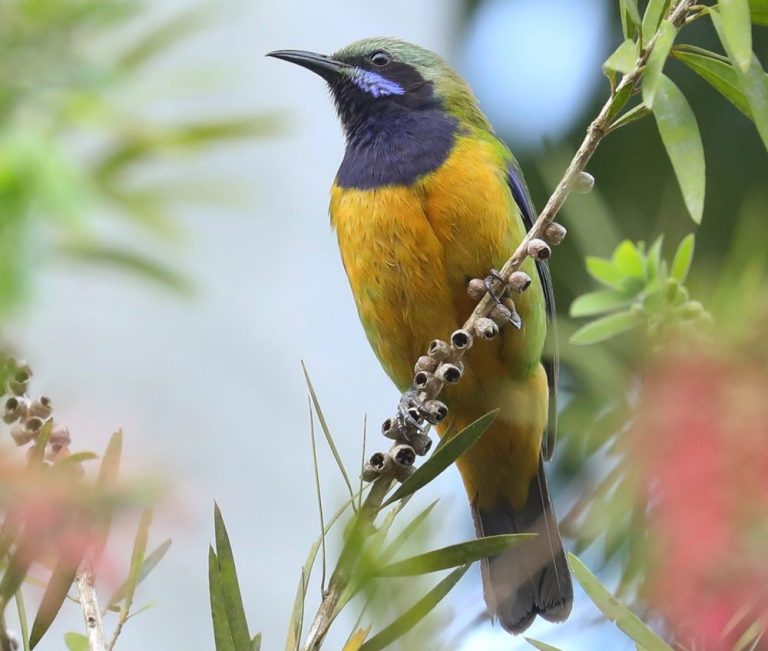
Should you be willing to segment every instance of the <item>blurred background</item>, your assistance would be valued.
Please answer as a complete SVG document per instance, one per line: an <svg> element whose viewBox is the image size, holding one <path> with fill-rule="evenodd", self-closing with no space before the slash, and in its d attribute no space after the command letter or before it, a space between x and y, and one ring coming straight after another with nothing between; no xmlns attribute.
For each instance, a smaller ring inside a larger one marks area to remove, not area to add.
<svg viewBox="0 0 768 651"><path fill-rule="evenodd" d="M78 447L102 450L112 430L123 428L129 474L161 477L165 492L151 533L154 544L170 535L175 542L162 564L141 587L137 600L155 605L128 623L120 647L212 649L206 563L214 499L226 516L251 625L264 634L264 649L281 647L301 565L319 529L313 483L306 388L299 363L304 360L347 467L359 465L364 417L371 423L368 449L383 447L377 429L399 397L368 347L349 291L327 215L328 194L344 145L327 93L318 78L262 56L273 49L297 48L329 53L360 37L391 34L440 52L467 77L492 121L520 159L537 205L542 206L609 89L600 65L622 40L617 3L607 0L502 0L363 3L344 0L226 1L194 7L179 1L0 0L0 322L3 338L36 369L35 386L54 400ZM552 266L565 336L574 329L567 308L576 296L594 288L584 269L584 255L608 255L622 238L652 242L662 231L673 244L693 229L653 122L650 118L608 137L589 166L597 190L569 201L561 219L573 234L558 250ZM768 160L749 120L680 64L671 60L667 71L687 95L701 126L706 155L708 188L703 225L697 229L696 265L703 288L731 253L735 240L764 243ZM600 472L599 444L585 444L595 412L565 413L553 480L560 513L565 515ZM446 648L492 651L527 647L486 622L472 626L483 612L479 572L473 569L443 606ZM634 648L579 592L571 621L559 627L537 623L529 634L565 649ZM432 548L474 535L458 473L450 471L417 497L422 506L440 497L426 543ZM622 545L592 544L596 534L572 527L588 562L615 588L625 569ZM320 470L327 510L333 511L346 494L331 457L322 448ZM591 390L575 364L565 372L566 398ZM691 26L688 40L718 50L715 33L702 21ZM337 624L327 648L340 648L354 620L349 614ZM79 612L69 603L55 630L79 630ZM768 29L754 28L754 48L763 62L768 54ZM61 648L55 633L40 648Z"/></svg>

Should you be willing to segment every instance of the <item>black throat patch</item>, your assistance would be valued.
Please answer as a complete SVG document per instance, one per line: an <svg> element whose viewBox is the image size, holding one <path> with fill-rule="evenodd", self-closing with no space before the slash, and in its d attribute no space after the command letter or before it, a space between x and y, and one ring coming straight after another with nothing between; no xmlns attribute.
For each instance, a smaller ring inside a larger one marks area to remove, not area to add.
<svg viewBox="0 0 768 651"><path fill-rule="evenodd" d="M345 154L336 178L337 185L343 188L370 189L390 185L410 185L420 177L436 170L446 161L454 145L458 126L458 121L437 108L425 111L394 110L390 114L377 112L359 126L360 131L348 136Z"/></svg>

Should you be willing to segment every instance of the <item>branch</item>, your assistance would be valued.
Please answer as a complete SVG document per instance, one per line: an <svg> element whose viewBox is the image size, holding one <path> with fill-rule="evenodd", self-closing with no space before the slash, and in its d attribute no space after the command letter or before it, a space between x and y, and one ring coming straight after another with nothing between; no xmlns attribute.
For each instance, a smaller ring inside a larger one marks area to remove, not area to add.
<svg viewBox="0 0 768 651"><path fill-rule="evenodd" d="M394 448L409 444L420 454L425 454L429 447L414 442L423 438L428 425L423 421L433 424L443 419L447 413L445 405L435 400L445 384L458 382L463 372L461 361L466 351L471 347L474 333L482 339L491 339L499 330L488 323L489 315L498 327L509 321L510 311L504 312L481 286L482 297L462 328L453 335L450 343L434 341L429 352L417 362L415 380L411 391L402 395L400 405L404 404L414 394L417 398L416 402L431 408L418 415L414 414L412 423L402 425L391 419L385 422L382 432L396 441L388 456L392 456ZM562 239L566 230L553 222L570 192L582 179L586 166L602 140L609 132L625 103L635 90L658 38L658 30L640 53L631 71L625 74L588 128L585 137L559 183L535 222L501 270L491 287L497 296L503 295L513 273L517 272L528 256L540 261L550 257L550 248L545 239L557 245ZM667 16L677 32L683 27L695 0L679 0ZM367 477L390 476L398 469L396 464L376 464L385 456L377 452L366 466L374 469ZM438 419L431 413L437 408L443 410ZM517 292L525 289L518 281Z"/></svg>
<svg viewBox="0 0 768 651"><path fill-rule="evenodd" d="M355 518L353 527L350 531L338 562L314 619L303 647L303 651L316 651L320 649L331 625L338 613L337 608L343 593L348 586L355 561L359 556L359 543L373 531L373 523L380 510L385 497L394 480L390 477L381 477L376 481Z"/></svg>
<svg viewBox="0 0 768 651"><path fill-rule="evenodd" d="M94 576L90 564L85 562L79 571L76 578L79 592L79 598L83 613L89 644L89 651L107 651L107 647L102 622L101 614L94 585Z"/></svg>

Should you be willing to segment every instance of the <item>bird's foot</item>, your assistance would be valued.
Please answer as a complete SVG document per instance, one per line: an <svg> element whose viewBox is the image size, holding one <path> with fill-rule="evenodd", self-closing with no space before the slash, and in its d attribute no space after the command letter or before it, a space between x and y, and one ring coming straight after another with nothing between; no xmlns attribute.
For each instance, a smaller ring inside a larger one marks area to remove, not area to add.
<svg viewBox="0 0 768 651"><path fill-rule="evenodd" d="M397 415L398 423L402 431L407 435L413 433L424 433L429 426L423 423L425 411L423 403L419 397L419 391L415 389L409 389L402 396L398 406Z"/></svg>
<svg viewBox="0 0 768 651"><path fill-rule="evenodd" d="M484 280L484 284L487 292L497 305L502 305L502 298L506 290L505 281L499 272L495 269L491 269L488 275ZM497 293L494 289L494 282L498 281L502 284L502 288L500 293Z"/></svg>

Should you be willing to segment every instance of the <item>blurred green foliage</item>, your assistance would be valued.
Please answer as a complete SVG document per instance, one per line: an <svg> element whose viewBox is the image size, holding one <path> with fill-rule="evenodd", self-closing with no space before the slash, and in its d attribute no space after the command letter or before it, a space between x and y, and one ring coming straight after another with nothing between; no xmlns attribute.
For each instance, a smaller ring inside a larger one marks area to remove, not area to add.
<svg viewBox="0 0 768 651"><path fill-rule="evenodd" d="M146 247L128 246L104 234L106 222L119 220L135 231L138 238L168 238L178 230L170 215L173 204L200 194L188 192L200 179L188 178L185 185L140 182L136 172L179 154L204 151L220 143L269 134L275 125L271 117L255 114L201 120L191 117L182 124L160 122L127 107L122 99L149 63L211 21L202 9L190 9L166 22L146 27L149 4L135 0L3 0L0 4L0 320L20 304L29 292L31 272L58 258L121 268L175 289L187 289L187 281L159 258L141 253Z"/></svg>

